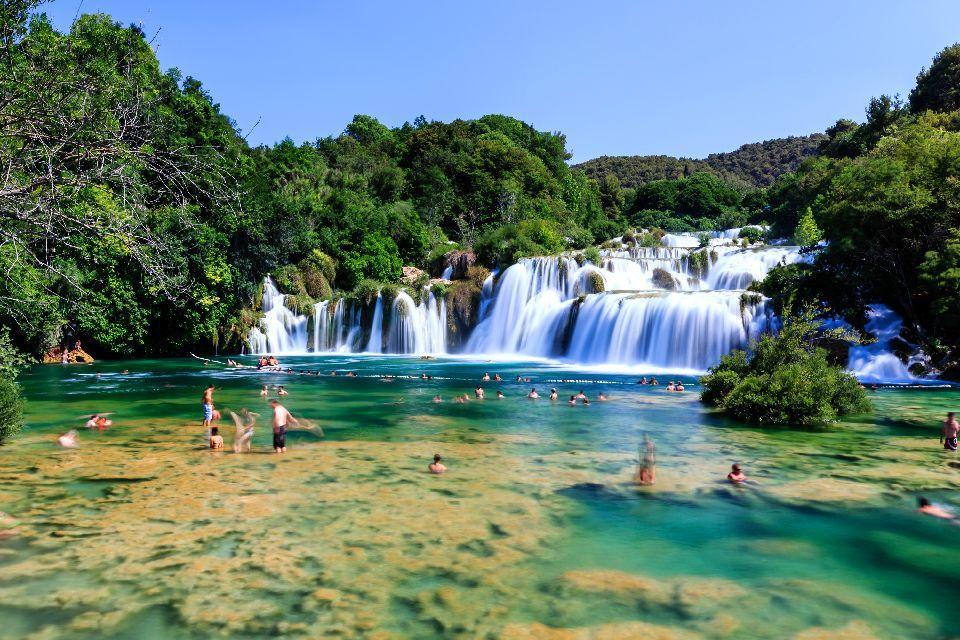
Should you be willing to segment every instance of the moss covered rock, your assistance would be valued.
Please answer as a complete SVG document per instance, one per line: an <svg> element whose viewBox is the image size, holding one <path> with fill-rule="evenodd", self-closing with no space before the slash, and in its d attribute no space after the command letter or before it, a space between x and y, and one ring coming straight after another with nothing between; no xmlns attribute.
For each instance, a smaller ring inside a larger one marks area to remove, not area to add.
<svg viewBox="0 0 960 640"><path fill-rule="evenodd" d="M672 274L661 268L655 268L652 275L652 282L655 287L661 289L669 290L673 291L679 288L679 284Z"/></svg>

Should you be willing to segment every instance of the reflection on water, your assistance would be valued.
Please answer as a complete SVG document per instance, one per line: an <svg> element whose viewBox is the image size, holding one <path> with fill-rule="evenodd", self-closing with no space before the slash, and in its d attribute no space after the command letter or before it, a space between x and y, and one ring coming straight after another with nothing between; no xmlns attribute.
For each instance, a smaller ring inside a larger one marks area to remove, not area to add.
<svg viewBox="0 0 960 640"><path fill-rule="evenodd" d="M113 363L91 367L38 366L22 378L29 399L27 431L0 452L0 509L16 517L15 525L0 524L0 637L259 637L278 633L295 637L678 638L935 638L960 633L951 613L960 590L960 562L952 551L958 528L913 512L917 494L949 506L960 481L960 461L937 447L937 424L956 396L952 389L877 391L875 414L820 431L746 429L708 412L697 402L695 380L685 377L686 394L636 385L634 377L579 372L538 364L346 357L290 360L294 369L357 371L358 378L279 375L210 367L184 360ZM199 412L200 391L212 379L218 408L260 412L250 455L230 452L232 428L224 429L227 452L205 450ZM327 438L293 430L286 456L271 455L266 407L258 392L263 383L285 385L289 409L322 425ZM643 432L649 432L657 447L657 486L639 489L630 484ZM55 436L82 424L81 415L114 411L115 426L102 433L82 431L76 451L56 448ZM453 404L454 393L470 393L486 370L508 381L485 383L487 400ZM754 485L734 488L722 481L732 462L741 462ZM581 389L593 399L602 389L612 400L571 407L563 400ZM525 400L530 387L560 389L561 402ZM435 451L450 465L449 475L432 478L424 469ZM513 383L519 373L532 382Z"/></svg>

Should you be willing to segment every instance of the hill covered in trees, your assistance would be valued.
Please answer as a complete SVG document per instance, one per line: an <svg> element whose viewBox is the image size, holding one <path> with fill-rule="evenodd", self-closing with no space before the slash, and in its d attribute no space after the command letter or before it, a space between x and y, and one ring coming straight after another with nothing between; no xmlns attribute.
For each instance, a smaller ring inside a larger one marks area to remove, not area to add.
<svg viewBox="0 0 960 640"><path fill-rule="evenodd" d="M741 188L764 188L770 186L778 176L795 170L805 158L816 154L819 146L827 137L822 134L812 134L807 136L794 136L755 143L746 144L731 152L710 154L706 159L679 158L663 155L641 156L604 156L575 165L589 177L599 182L608 174L615 174L623 188L636 188L653 181L666 179L675 180L689 176L696 172L710 173L731 184Z"/></svg>

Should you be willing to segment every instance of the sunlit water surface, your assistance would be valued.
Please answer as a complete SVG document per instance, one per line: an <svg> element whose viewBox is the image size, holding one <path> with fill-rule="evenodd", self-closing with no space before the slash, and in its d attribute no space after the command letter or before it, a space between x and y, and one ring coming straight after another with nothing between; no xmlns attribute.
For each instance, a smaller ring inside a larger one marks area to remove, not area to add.
<svg viewBox="0 0 960 640"><path fill-rule="evenodd" d="M882 389L873 393L874 414L818 431L761 430L733 424L701 406L692 376L683 395L635 384L637 376L580 372L542 364L347 356L287 360L294 369L357 371L358 378L270 374L180 360L99 363L93 366L38 366L21 377L29 400L26 432L0 451L0 509L12 516L0 524L0 638L166 638L287 636L389 638L941 638L960 634L955 608L960 589L959 528L914 512L918 494L951 506L960 480L960 461L937 445L937 425L958 397L953 389ZM233 429L229 419L222 423L228 451L206 451L199 416L201 390L215 382L217 408L261 412L251 455L230 452ZM268 410L258 391L263 383L288 387L287 407L322 426L327 437L293 431L286 455L271 454ZM657 486L638 489L631 484L644 431L657 443ZM505 383L484 383L488 399L455 405L453 394L471 394L484 372L502 374ZM102 433L82 429L82 414L113 412L114 426ZM722 480L732 462L740 462L756 484L732 488ZM433 453L441 452L451 471L441 478L424 473ZM60 449L55 437L73 427L81 430L78 449ZM570 408L565 399L582 388L594 402ZM545 400L551 386L560 389L561 402ZM524 399L534 385L545 399ZM513 382L519 373L533 382Z"/></svg>

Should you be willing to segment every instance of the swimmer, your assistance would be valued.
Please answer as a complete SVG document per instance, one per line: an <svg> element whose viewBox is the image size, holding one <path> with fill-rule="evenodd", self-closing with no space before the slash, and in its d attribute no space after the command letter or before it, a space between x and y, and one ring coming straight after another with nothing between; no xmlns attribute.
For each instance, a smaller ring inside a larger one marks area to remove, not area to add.
<svg viewBox="0 0 960 640"><path fill-rule="evenodd" d="M940 441L942 443L945 450L953 451L957 451L958 447L958 433L960 433L960 424L957 420L954 412L949 412L942 426Z"/></svg>
<svg viewBox="0 0 960 640"><path fill-rule="evenodd" d="M465 403L464 397L459 395L454 398L455 403L461 404Z"/></svg>
<svg viewBox="0 0 960 640"><path fill-rule="evenodd" d="M929 515L943 519L953 520L957 517L950 512L943 508L932 504L924 497L918 497L918 512L927 515Z"/></svg>
<svg viewBox="0 0 960 640"><path fill-rule="evenodd" d="M60 436L57 441L60 446L66 448L75 448L78 444L78 434L76 430L71 430Z"/></svg>
<svg viewBox="0 0 960 640"><path fill-rule="evenodd" d="M447 467L441 463L442 458L439 454L435 454L432 463L428 465L429 473L437 475L445 473L447 471Z"/></svg>
<svg viewBox="0 0 960 640"><path fill-rule="evenodd" d="M659 384L658 380L654 377L652 377L650 383L648 384L653 385L659 385Z"/></svg>
<svg viewBox="0 0 960 640"><path fill-rule="evenodd" d="M571 395L568 401L568 405L572 406L576 405L576 397L575 395Z"/></svg>
<svg viewBox="0 0 960 640"><path fill-rule="evenodd" d="M215 386L211 384L205 390L202 396L203 427L209 427L213 417L213 393L215 389Z"/></svg>
<svg viewBox="0 0 960 640"><path fill-rule="evenodd" d="M598 400L601 401L607 401L608 399L608 397L602 392L601 391L598 395Z"/></svg>
<svg viewBox="0 0 960 640"><path fill-rule="evenodd" d="M671 392L675 391L675 386L673 381L670 381L667 386L666 389L667 392Z"/></svg>
<svg viewBox="0 0 960 640"><path fill-rule="evenodd" d="M643 441L643 450L639 458L641 462L634 480L639 484L647 486L655 484L655 447L651 439L647 433L644 433Z"/></svg>
<svg viewBox="0 0 960 640"><path fill-rule="evenodd" d="M440 395L435 395L432 400L433 403L439 403L443 402L443 401Z"/></svg>
<svg viewBox="0 0 960 640"><path fill-rule="evenodd" d="M675 391L679 392L683 392L684 391L684 387L682 383L683 382L678 382L675 388Z"/></svg>
<svg viewBox="0 0 960 640"><path fill-rule="evenodd" d="M332 376L337 376L337 372L335 371L331 371L329 375Z"/></svg>
<svg viewBox="0 0 960 640"><path fill-rule="evenodd" d="M558 393L556 389L552 388L549 396L549 400L554 401L558 400Z"/></svg>
<svg viewBox="0 0 960 640"><path fill-rule="evenodd" d="M733 463L731 472L727 474L727 480L734 484L742 484L746 482L746 477L739 464Z"/></svg>
<svg viewBox="0 0 960 640"><path fill-rule="evenodd" d="M475 394L476 398L481 400L484 399L484 390L483 388L478 386L475 390Z"/></svg>
<svg viewBox="0 0 960 640"><path fill-rule="evenodd" d="M112 421L105 418L109 413L104 414L94 414L90 416L84 426L91 429L95 428L101 430L101 431L112 425Z"/></svg>
<svg viewBox="0 0 960 640"><path fill-rule="evenodd" d="M483 377L480 379L483 381L490 381L491 379L489 373L484 373Z"/></svg>
<svg viewBox="0 0 960 640"><path fill-rule="evenodd" d="M224 445L223 439L221 435L219 435L219 431L218 427L214 426L211 428L211 432L209 440L209 444L210 448L215 450L219 449L223 449Z"/></svg>
<svg viewBox="0 0 960 640"><path fill-rule="evenodd" d="M284 396L288 395L288 393L281 384L277 388L277 392L278 396Z"/></svg>
<svg viewBox="0 0 960 640"><path fill-rule="evenodd" d="M589 405L590 403L589 399L585 397L582 400L582 404L585 406Z"/></svg>
<svg viewBox="0 0 960 640"><path fill-rule="evenodd" d="M299 426L299 421L291 415L289 411L273 398L270 402L273 409L273 445L276 453L286 453L286 436L287 424L292 423Z"/></svg>
<svg viewBox="0 0 960 640"><path fill-rule="evenodd" d="M527 383L531 382L531 379L529 377L525 377L524 380L525 383Z"/></svg>
<svg viewBox="0 0 960 640"><path fill-rule="evenodd" d="M420 377L422 380L426 380L427 379L427 375L424 373L422 373Z"/></svg>
<svg viewBox="0 0 960 640"><path fill-rule="evenodd" d="M465 393L461 396L464 402L469 402L470 398L469 398L468 394Z"/></svg>
<svg viewBox="0 0 960 640"><path fill-rule="evenodd" d="M498 389L497 394L497 399L502 399L505 397L502 391Z"/></svg>
<svg viewBox="0 0 960 640"><path fill-rule="evenodd" d="M254 427L258 414L249 412L244 408L240 415L230 412L231 417L235 425L236 430L233 442L233 449L235 453L248 452L251 450L251 443L254 432Z"/></svg>
<svg viewBox="0 0 960 640"><path fill-rule="evenodd" d="M502 380L501 376L497 373L498 374L494 374L494 381L502 381Z"/></svg>
<svg viewBox="0 0 960 640"><path fill-rule="evenodd" d="M540 397L535 388L532 388L527 397L530 399L539 399Z"/></svg>
<svg viewBox="0 0 960 640"><path fill-rule="evenodd" d="M121 371L122 376L123 375L127 375L129 374L129 370L125 369L126 370Z"/></svg>
<svg viewBox="0 0 960 640"><path fill-rule="evenodd" d="M356 373L352 371L351 371L346 374L347 377L356 377Z"/></svg>
<svg viewBox="0 0 960 640"><path fill-rule="evenodd" d="M260 392L260 396L264 398L265 398L269 395L269 390L268 385L263 385L263 386Z"/></svg>
<svg viewBox="0 0 960 640"><path fill-rule="evenodd" d="M584 390L580 390L574 397L578 400L587 400L587 397L583 391Z"/></svg>
<svg viewBox="0 0 960 640"><path fill-rule="evenodd" d="M523 380L522 376L518 375L516 379L516 382L520 383L520 382L524 381Z"/></svg>
<svg viewBox="0 0 960 640"><path fill-rule="evenodd" d="M646 377L642 377L640 381L638 381L638 384L645 385L649 384Z"/></svg>

